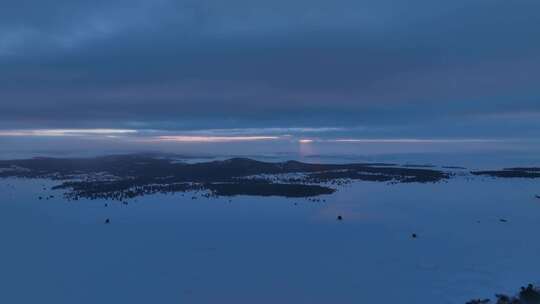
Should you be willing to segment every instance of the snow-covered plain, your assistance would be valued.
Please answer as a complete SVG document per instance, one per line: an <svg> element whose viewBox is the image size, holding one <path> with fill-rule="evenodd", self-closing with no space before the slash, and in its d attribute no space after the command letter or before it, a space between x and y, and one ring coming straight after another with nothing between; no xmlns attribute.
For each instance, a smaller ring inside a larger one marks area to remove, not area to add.
<svg viewBox="0 0 540 304"><path fill-rule="evenodd" d="M0 303L82 303L419 303L463 303L473 298L485 298L501 292L512 294L522 285L540 282L540 200L534 197L540 193L540 180L500 179L461 176L439 184L396 184L357 182L343 186L337 193L321 197L327 202L274 197L192 198L192 194L154 195L131 200L128 205L97 200L64 201L60 191L48 190L57 183L48 180L0 179ZM52 200L37 199L54 194ZM335 220L338 215L343 216L343 221Z"/></svg>

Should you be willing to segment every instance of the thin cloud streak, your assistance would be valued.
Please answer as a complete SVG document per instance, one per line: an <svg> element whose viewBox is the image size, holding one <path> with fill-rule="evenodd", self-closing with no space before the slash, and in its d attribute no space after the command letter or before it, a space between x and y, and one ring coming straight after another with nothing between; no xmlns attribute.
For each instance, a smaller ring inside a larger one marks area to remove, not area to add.
<svg viewBox="0 0 540 304"><path fill-rule="evenodd" d="M506 140L492 139L410 139L405 138L401 139L344 139L330 140L333 142L340 142L347 143L345 142L358 143L475 143L498 142L503 142Z"/></svg>
<svg viewBox="0 0 540 304"><path fill-rule="evenodd" d="M104 136L118 135L135 134L139 132L137 130L123 129L36 129L34 130L4 130L0 131L0 136L16 136L25 137L27 136L44 137L75 136L98 135L106 135Z"/></svg>
<svg viewBox="0 0 540 304"><path fill-rule="evenodd" d="M242 128L220 129L212 129L194 130L182 132L185 134L200 135L230 136L231 135L280 135L284 134L307 133L323 133L345 131L349 131L358 129L358 127L354 128L326 127L288 127L290 128L282 127L272 127L268 128Z"/></svg>
<svg viewBox="0 0 540 304"><path fill-rule="evenodd" d="M277 136L159 136L154 140L158 141L169 142L202 143L213 143L236 142L257 141L274 140L278 140L283 137Z"/></svg>
<svg viewBox="0 0 540 304"><path fill-rule="evenodd" d="M0 130L0 137L72 137L93 139L100 138L143 143L163 143L167 142L184 143L226 143L245 142L278 141L296 142L302 145L331 143L338 144L428 144L468 144L526 142L534 142L534 138L340 138L338 134L329 135L334 132L351 131L351 129L326 127L316 128L307 127L303 128L295 127L288 128L281 127L277 128L250 128L191 130L179 132L151 129L119 129L105 128L83 129L28 129ZM314 137L306 137L307 133L314 135Z"/></svg>
<svg viewBox="0 0 540 304"><path fill-rule="evenodd" d="M394 138L390 139L302 139L298 141L301 143L323 142L338 143L488 143L505 142L512 141L507 139L425 139L403 138Z"/></svg>

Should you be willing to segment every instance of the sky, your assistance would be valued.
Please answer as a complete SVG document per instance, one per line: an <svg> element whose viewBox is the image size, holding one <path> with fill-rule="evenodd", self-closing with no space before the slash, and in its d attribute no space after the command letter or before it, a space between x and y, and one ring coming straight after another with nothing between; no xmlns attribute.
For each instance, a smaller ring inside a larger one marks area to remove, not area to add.
<svg viewBox="0 0 540 304"><path fill-rule="evenodd" d="M0 0L0 144L13 150L48 146L92 146L116 146L161 149L173 143L227 143L244 149L249 141L253 150L263 150L272 142L303 144L315 143L382 144L389 142L411 145L478 145L492 148L493 143L535 142L540 134L540 2L536 0L411 0L407 1L387 0L272 0L187 1L157 0L57 0L53 2L32 0Z"/></svg>

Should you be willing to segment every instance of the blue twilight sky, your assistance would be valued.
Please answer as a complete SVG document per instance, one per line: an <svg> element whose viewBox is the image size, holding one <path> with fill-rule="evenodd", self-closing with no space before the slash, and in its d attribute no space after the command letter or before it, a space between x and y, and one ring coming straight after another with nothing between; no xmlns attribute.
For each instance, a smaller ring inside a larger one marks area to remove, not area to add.
<svg viewBox="0 0 540 304"><path fill-rule="evenodd" d="M0 144L15 146L47 139L54 143L59 137L100 139L110 145L128 139L132 142L255 142L312 140L322 142L345 140L422 140L484 143L488 140L536 140L540 130L540 2L536 0L410 0L406 1L388 0L272 0L200 0L194 1L144 0L65 0L47 1L25 0L0 0Z"/></svg>

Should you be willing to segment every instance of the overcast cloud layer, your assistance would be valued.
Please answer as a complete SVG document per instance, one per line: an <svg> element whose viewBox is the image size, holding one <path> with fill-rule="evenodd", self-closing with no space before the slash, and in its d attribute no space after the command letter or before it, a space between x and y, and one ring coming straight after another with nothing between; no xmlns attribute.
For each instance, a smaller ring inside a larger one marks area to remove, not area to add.
<svg viewBox="0 0 540 304"><path fill-rule="evenodd" d="M332 128L349 129L359 137L535 137L540 131L540 2L536 0L456 0L452 1L414 0L256 1L229 0L179 1L157 0L58 1L0 0L0 129L9 130L54 128L103 128L167 130L282 128Z"/></svg>

